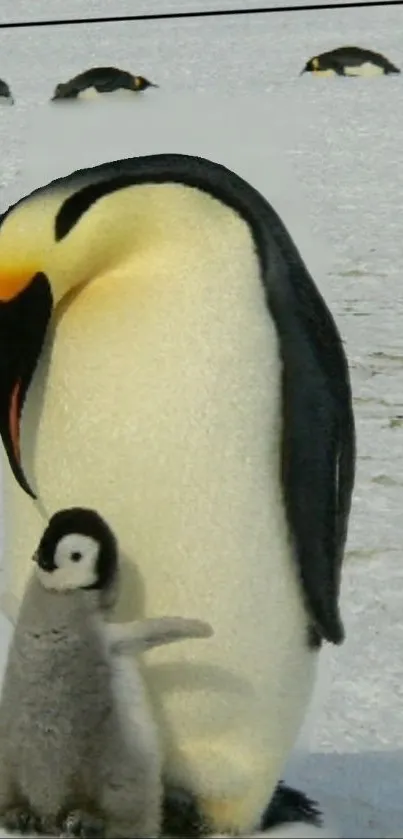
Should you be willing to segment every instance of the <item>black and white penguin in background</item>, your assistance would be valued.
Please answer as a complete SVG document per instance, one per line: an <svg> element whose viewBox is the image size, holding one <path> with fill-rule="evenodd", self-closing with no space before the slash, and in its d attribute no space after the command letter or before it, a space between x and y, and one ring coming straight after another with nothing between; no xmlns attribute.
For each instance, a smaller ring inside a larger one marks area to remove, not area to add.
<svg viewBox="0 0 403 839"><path fill-rule="evenodd" d="M381 54L374 51L353 46L346 46L331 50L310 58L301 72L301 75L307 72L321 76L334 76L369 77L400 73L400 70Z"/></svg>
<svg viewBox="0 0 403 839"><path fill-rule="evenodd" d="M68 81L57 85L51 101L85 100L98 98L104 96L118 98L142 92L149 88L158 88L156 84L143 77L111 66L112 67L99 67L91 68L77 75Z"/></svg>
<svg viewBox="0 0 403 839"><path fill-rule="evenodd" d="M14 105L14 99L11 92L9 85L4 80L0 79L0 104L7 104Z"/></svg>
<svg viewBox="0 0 403 839"><path fill-rule="evenodd" d="M5 544L6 572L10 592L20 599L27 580L27 554L42 532L44 515L80 502L99 511L119 534L123 552L122 592L115 608L117 619L191 613L215 628L207 644L183 643L155 650L147 668L147 685L158 717L165 760L165 821L168 834L192 836L198 832L246 834L286 821L290 812L303 820L315 818L309 803L278 783L309 706L322 642L340 644L345 637L339 604L339 589L355 472L355 432L348 364L337 326L285 227L268 201L247 182L220 164L192 156L165 154L116 161L77 172L43 187L10 207L0 220L0 429L5 455L4 478L8 525Z"/></svg>

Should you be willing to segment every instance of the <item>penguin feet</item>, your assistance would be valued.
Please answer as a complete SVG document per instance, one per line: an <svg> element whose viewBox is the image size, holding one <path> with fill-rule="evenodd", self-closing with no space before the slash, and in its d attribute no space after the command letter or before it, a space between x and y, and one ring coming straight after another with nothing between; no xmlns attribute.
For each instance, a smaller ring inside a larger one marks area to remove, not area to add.
<svg viewBox="0 0 403 839"><path fill-rule="evenodd" d="M4 827L8 831L22 835L30 835L41 832L41 822L38 816L28 806L19 806L11 808L4 813L1 820Z"/></svg>
<svg viewBox="0 0 403 839"><path fill-rule="evenodd" d="M63 839L75 839L76 836L80 839L103 839L106 835L106 830L104 820L80 810L76 810L70 812L65 819L59 837L63 837Z"/></svg>
<svg viewBox="0 0 403 839"><path fill-rule="evenodd" d="M266 831L281 829L286 825L299 825L304 824L319 828L323 825L322 815L317 804L301 791L291 787L280 781L263 815L262 822L255 828ZM169 837L174 836L198 837L207 836L211 831L211 825L207 824L200 811L196 798L190 791L172 788L166 785L165 790L163 812L163 836Z"/></svg>
<svg viewBox="0 0 403 839"><path fill-rule="evenodd" d="M287 785L282 781L280 781L269 804L263 817L260 829L265 830L282 825L292 823L307 823L319 828L323 825L323 818L317 803L312 800L303 792Z"/></svg>
<svg viewBox="0 0 403 839"><path fill-rule="evenodd" d="M180 837L185 836L189 839L195 839L198 837L207 836L211 831L205 822L199 809L196 798L190 791L165 785L163 805L163 820L162 835L165 837Z"/></svg>

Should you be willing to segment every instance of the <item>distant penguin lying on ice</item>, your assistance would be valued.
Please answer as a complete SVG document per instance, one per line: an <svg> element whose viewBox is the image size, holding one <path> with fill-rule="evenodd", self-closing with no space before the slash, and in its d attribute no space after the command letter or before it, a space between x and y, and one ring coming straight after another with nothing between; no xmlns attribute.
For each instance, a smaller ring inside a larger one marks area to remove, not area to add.
<svg viewBox="0 0 403 839"><path fill-rule="evenodd" d="M8 84L4 80L0 79L0 102L4 104L5 100L8 104L14 104L14 100L10 89Z"/></svg>
<svg viewBox="0 0 403 839"><path fill-rule="evenodd" d="M131 662L120 670L111 660L129 651L139 653L156 646L187 638L206 638L212 635L211 626L201 621L172 618L151 619L127 624L106 623L102 615L118 570L118 556L116 538L101 517L92 510L76 508L60 511L51 518L34 557L36 564L19 610L7 661L0 705L0 821L9 829L21 832L39 831L52 834L61 829L63 836L156 837L160 831L162 799L161 760L156 728L149 712L140 674ZM123 703L122 678L127 692L127 705Z"/></svg>
<svg viewBox="0 0 403 839"><path fill-rule="evenodd" d="M337 75L342 76L373 76L400 73L400 69L379 53L369 50L353 46L346 46L325 52L309 59L301 73L310 72L316 75L329 76Z"/></svg>
<svg viewBox="0 0 403 839"><path fill-rule="evenodd" d="M184 643L155 650L145 674L164 747L164 780L177 794L170 802L171 819L179 826L184 798L192 794L198 814L211 833L246 832L267 826L272 798L310 703L322 642L341 643L344 635L339 593L355 472L355 428L348 362L337 325L284 224L267 199L241 177L216 162L179 154L164 154L114 161L73 173L44 186L12 205L0 219L0 432L5 452L3 478L8 515L4 554L10 591L20 598L27 579L27 555L42 533L43 512L74 505L77 497L112 520L125 551L121 596L115 607L116 620L138 615L137 571L142 576L148 616L193 614L214 626L214 643Z"/></svg>
<svg viewBox="0 0 403 839"><path fill-rule="evenodd" d="M150 87L155 87L159 86L142 76L138 76L114 67L95 67L87 70L77 75L68 81L57 85L53 94L52 101L71 99L91 99L104 94L113 95L130 92L139 93Z"/></svg>

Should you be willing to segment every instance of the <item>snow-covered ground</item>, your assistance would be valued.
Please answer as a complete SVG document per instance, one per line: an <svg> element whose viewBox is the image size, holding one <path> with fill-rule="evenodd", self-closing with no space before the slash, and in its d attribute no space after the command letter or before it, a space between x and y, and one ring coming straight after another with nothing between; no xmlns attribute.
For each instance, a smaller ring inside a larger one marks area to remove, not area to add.
<svg viewBox="0 0 403 839"><path fill-rule="evenodd" d="M57 83L94 64L116 64L146 76L162 86L152 93L156 102L173 93L186 93L197 109L201 92L238 97L244 139L246 130L242 110L247 94L264 95L268 111L265 128L250 125L250 154L281 135L283 155L305 197L310 236L297 242L312 271L317 262L314 241L328 243L331 257L325 271L316 270L315 279L335 315L344 338L352 369L358 437L358 471L343 587L343 609L348 633L344 647L324 652L324 676L308 722L309 752L293 756L286 777L322 803L335 818L344 837L388 837L402 835L403 827L403 533L403 245L402 229L403 159L402 76L373 79L323 79L297 76L309 55L349 42L379 50L403 68L403 7L369 9L351 9L226 18L0 31L0 77L10 83L17 105L0 109L0 207L17 174L24 169L36 106L46 102ZM76 0L41 2L36 0L2 0L1 20L80 16L84 5ZM159 0L153 3L137 0L136 11L248 6L238 0ZM111 14L111 3L87 1L84 14ZM131 0L114 0L113 14L134 13ZM6 622L0 619L0 668L9 632ZM294 204L288 182L283 204Z"/></svg>

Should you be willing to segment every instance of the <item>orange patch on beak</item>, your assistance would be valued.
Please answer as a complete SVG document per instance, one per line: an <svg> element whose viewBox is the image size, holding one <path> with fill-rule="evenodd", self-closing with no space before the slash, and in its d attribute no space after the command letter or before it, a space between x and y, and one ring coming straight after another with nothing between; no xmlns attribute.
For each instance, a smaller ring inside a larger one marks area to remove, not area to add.
<svg viewBox="0 0 403 839"><path fill-rule="evenodd" d="M36 272L34 271L23 273L10 271L0 274L0 302L7 302L14 299L22 291L28 286Z"/></svg>

